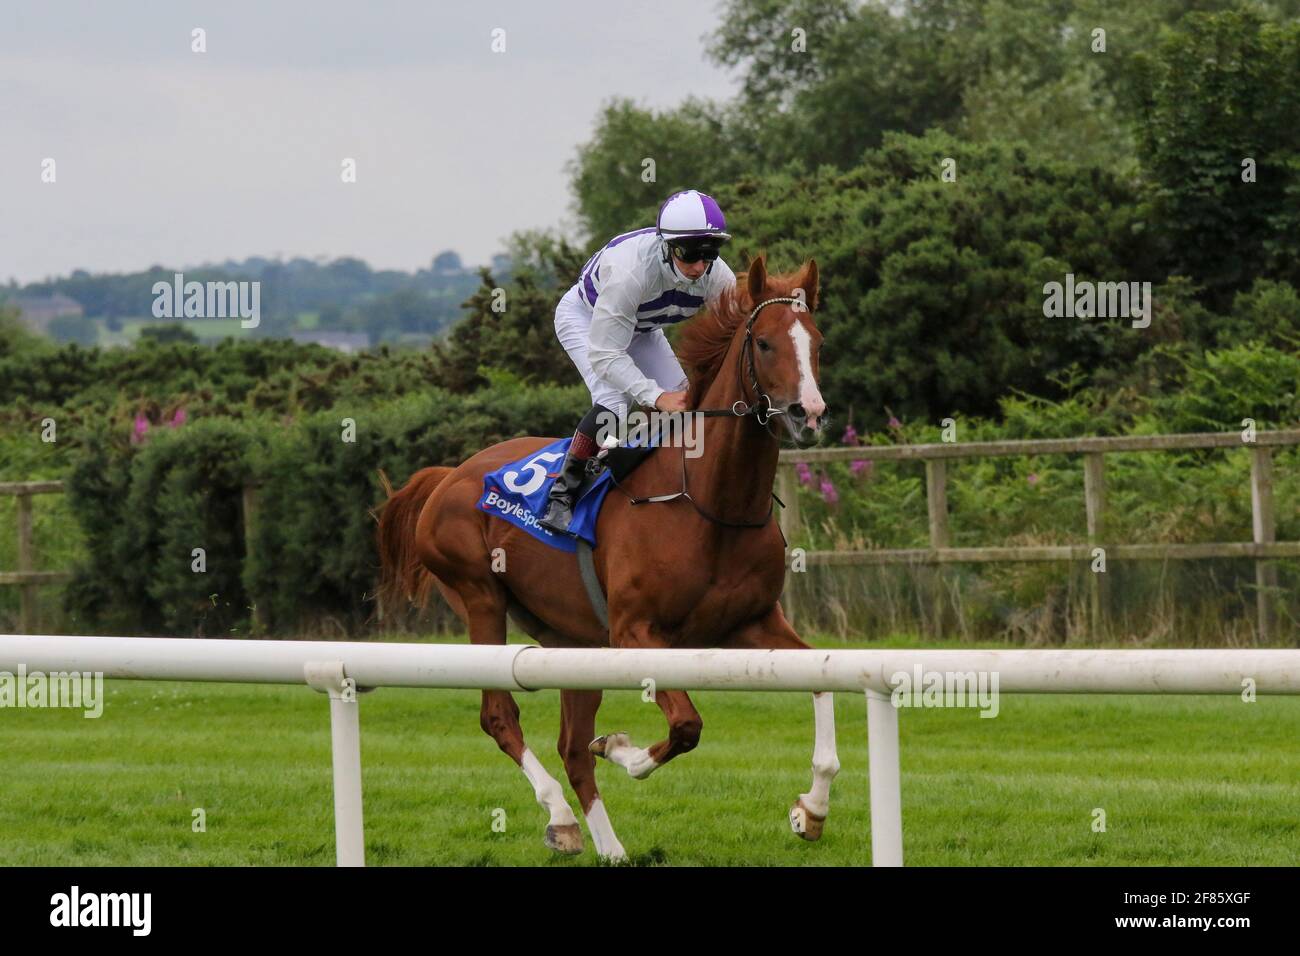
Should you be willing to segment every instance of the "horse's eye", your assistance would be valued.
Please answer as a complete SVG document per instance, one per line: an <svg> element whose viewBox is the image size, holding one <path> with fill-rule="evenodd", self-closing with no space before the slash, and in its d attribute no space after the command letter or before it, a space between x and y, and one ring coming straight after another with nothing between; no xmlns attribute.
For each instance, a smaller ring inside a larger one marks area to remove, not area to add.
<svg viewBox="0 0 1300 956"><path fill-rule="evenodd" d="M765 352L770 351L770 346L765 339L760 338L756 340L758 346L761 351Z"/></svg>

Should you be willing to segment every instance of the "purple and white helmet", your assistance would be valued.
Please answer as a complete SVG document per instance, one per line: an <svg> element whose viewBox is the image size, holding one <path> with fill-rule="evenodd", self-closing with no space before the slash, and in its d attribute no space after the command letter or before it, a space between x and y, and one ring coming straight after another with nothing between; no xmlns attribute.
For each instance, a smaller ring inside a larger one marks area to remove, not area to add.
<svg viewBox="0 0 1300 956"><path fill-rule="evenodd" d="M672 195L661 205L657 218L656 225L659 235L666 240L689 238L714 238L721 244L732 237L726 232L725 218L717 202L711 197L695 190L686 190Z"/></svg>

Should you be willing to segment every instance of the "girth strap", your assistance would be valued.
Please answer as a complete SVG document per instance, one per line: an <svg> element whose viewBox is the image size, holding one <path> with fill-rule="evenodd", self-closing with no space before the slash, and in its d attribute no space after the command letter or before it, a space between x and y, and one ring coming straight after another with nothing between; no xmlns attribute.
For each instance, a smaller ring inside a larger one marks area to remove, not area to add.
<svg viewBox="0 0 1300 956"><path fill-rule="evenodd" d="M579 538L576 543L578 560L581 577L592 607L605 630L609 629L608 609L607 602L595 570L591 546L585 539Z"/></svg>

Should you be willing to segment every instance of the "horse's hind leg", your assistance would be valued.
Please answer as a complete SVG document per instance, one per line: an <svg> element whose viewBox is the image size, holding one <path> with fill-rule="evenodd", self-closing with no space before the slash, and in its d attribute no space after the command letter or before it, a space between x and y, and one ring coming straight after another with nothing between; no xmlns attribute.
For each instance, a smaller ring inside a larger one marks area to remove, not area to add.
<svg viewBox="0 0 1300 956"><path fill-rule="evenodd" d="M482 694L480 725L520 767L532 786L538 803L549 813L544 842L550 849L567 854L576 854L582 851L582 839L580 827L564 796L560 783L548 773L536 756L526 745L518 719L519 709L510 692L484 690ZM506 641L506 599L504 591L498 587L485 593L459 591L466 609L465 615L471 643L504 645Z"/></svg>
<svg viewBox="0 0 1300 956"><path fill-rule="evenodd" d="M578 798L599 857L615 861L626 859L626 852L615 834L597 788L595 778L595 758L588 745L594 734L595 716L602 698L602 691L578 690L561 690L561 726L558 749L563 760L570 783Z"/></svg>
<svg viewBox="0 0 1300 956"><path fill-rule="evenodd" d="M616 861L626 859L626 852L614 832L596 786L594 756L588 746L594 734L595 716L603 697L600 690L561 690L561 721L557 749L564 763L570 784L578 798L599 857ZM576 646L573 639L551 628L520 603L512 599L509 604L509 614L517 625L544 646Z"/></svg>

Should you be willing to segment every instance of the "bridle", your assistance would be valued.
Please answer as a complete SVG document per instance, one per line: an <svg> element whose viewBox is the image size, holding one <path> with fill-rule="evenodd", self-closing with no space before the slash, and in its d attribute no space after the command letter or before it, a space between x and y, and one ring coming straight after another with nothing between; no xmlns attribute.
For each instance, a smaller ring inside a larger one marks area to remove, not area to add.
<svg viewBox="0 0 1300 956"><path fill-rule="evenodd" d="M729 415L741 418L752 416L775 438L769 423L773 416L786 413L786 409L776 407L767 393L762 390L758 379L754 354L753 326L761 310L769 305L780 303L802 303L804 299L788 296L781 296L764 300L756 305L751 311L746 324L744 341L742 346L743 362L737 364L737 383L741 388L742 395L747 394L743 377L742 364L749 375L749 386L755 396L755 401L748 405L742 397L727 408L691 410L696 414L706 417L723 417Z"/></svg>
<svg viewBox="0 0 1300 956"><path fill-rule="evenodd" d="M802 298L782 296L763 300L752 309L747 320L743 345L743 361L737 364L737 382L741 388L742 396L747 395L744 379L745 369L749 375L749 386L756 398L749 404L742 398L725 408L691 410L685 413L709 417L730 417L741 418L752 417L774 438L780 439L772 430L769 422L774 416L787 413L786 409L777 407L759 383L754 355L753 326L761 310L769 305L781 303L791 304L804 302ZM631 505L668 502L681 498L687 499L701 516L718 525L731 528L765 528L771 520L774 504L769 504L769 510L760 522L733 522L717 517L702 507L689 493L686 468L686 449L682 449L682 490L672 493L642 497L629 495L615 479L614 485L627 496ZM772 498L784 508L784 503L773 493Z"/></svg>

